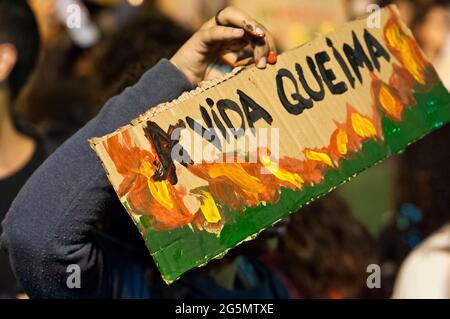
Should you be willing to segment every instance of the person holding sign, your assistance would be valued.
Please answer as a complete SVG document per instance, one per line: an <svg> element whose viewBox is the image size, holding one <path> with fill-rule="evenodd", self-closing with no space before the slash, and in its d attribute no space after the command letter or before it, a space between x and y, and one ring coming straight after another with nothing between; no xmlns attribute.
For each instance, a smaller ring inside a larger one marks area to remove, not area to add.
<svg viewBox="0 0 450 319"><path fill-rule="evenodd" d="M152 290L156 284L150 280L147 275L150 264L148 253L137 231L130 232L130 237L121 241L99 226L111 215L107 213L121 206L98 161L87 142L90 137L103 135L127 123L153 105L176 98L184 91L189 91L201 82L212 78L214 67L220 60L223 53L237 53L245 47L250 47L254 55L246 58L245 63L254 62L258 68L264 68L268 63L276 63L276 48L270 35L264 27L240 10L228 6L203 25L179 50L170 60L162 60L144 74L136 84L108 101L97 116L62 145L36 172L23 188L13 203L3 223L2 243L9 251L12 267L28 295L33 298L146 298L154 296ZM227 292L229 297L282 297L286 295L281 284L270 274L263 278L260 286L255 287L248 293ZM115 234L127 234L127 228L123 223L114 223ZM205 278L190 283L205 283ZM210 298L216 292L209 287ZM226 297L220 290L216 296ZM258 271L263 274L269 271Z"/></svg>

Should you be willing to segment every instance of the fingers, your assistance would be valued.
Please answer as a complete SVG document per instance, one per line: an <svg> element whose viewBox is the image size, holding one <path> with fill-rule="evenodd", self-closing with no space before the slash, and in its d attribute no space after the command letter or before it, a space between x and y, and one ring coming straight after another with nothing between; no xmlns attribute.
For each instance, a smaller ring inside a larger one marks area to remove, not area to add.
<svg viewBox="0 0 450 319"><path fill-rule="evenodd" d="M264 28L257 22L242 11L236 8L229 6L231 7L227 7L220 12L217 17L218 20L222 25L238 27L243 29L249 33L253 36L261 38L265 36ZM216 19L213 19L214 24Z"/></svg>
<svg viewBox="0 0 450 319"><path fill-rule="evenodd" d="M233 7L228 7L219 12L217 19L221 24L243 28L250 36L249 41L254 47L254 59L255 63L258 68L265 68L268 63L272 64L276 63L277 55L276 47L273 39L264 27L245 13L238 9Z"/></svg>
<svg viewBox="0 0 450 319"><path fill-rule="evenodd" d="M272 37L270 35L265 37L269 47L269 53L267 57L267 62L270 64L275 64L277 61L277 51L275 43Z"/></svg>
<svg viewBox="0 0 450 319"><path fill-rule="evenodd" d="M200 30L202 37L202 41L207 44L212 44L221 41L238 40L246 40L253 46L253 60L258 68L265 68L267 64L275 64L277 60L277 50L273 39L264 27L244 12L234 7L227 7L220 11L217 16L212 18L204 24ZM235 46L226 45L228 49L234 49L238 50L241 45ZM217 26L216 19L221 25ZM241 33L236 30L241 30Z"/></svg>
<svg viewBox="0 0 450 319"><path fill-rule="evenodd" d="M207 29L202 29L198 34L201 40L204 44L209 45L219 42L227 41L231 41L241 39L245 34L244 30L237 28L230 27L224 26L214 26Z"/></svg>
<svg viewBox="0 0 450 319"><path fill-rule="evenodd" d="M255 44L254 49L254 57L255 63L258 68L265 68L268 62L270 64L275 64L277 61L277 50L273 39L269 33L268 33L264 27L262 27L266 35L263 39Z"/></svg>
<svg viewBox="0 0 450 319"><path fill-rule="evenodd" d="M228 49L229 51L225 53L222 57L222 60L229 65L234 68L234 67L243 66L253 63L254 60L253 55L253 50L249 50L245 48L249 46L247 42L242 43L242 41L239 42L236 42L234 51L233 49ZM238 46L243 44L245 44L244 48Z"/></svg>
<svg viewBox="0 0 450 319"><path fill-rule="evenodd" d="M269 53L269 47L266 41L265 40L263 45L256 45L254 48L254 53L253 51L254 56L254 60L257 67L261 69L265 68L267 64L267 57Z"/></svg>

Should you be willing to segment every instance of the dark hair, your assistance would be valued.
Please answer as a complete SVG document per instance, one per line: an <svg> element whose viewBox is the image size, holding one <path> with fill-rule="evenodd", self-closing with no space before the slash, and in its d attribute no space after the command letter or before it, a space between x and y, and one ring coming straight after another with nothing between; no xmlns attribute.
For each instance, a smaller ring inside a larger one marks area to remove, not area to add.
<svg viewBox="0 0 450 319"><path fill-rule="evenodd" d="M414 247L431 234L450 222L449 206L448 201L450 197L450 171L449 167L450 157L450 149L448 145L450 138L450 125L446 125L423 139L413 144L406 149L405 153L396 158L398 166L396 178L396 211L389 223L380 235L380 258L384 264L389 264L390 272L382 286L391 287L401 263Z"/></svg>
<svg viewBox="0 0 450 319"><path fill-rule="evenodd" d="M8 79L8 85L11 92L12 99L16 98L20 91L27 81L36 63L39 51L40 41L37 24L33 13L26 0L0 0L0 43L9 43L15 46L18 53L18 60L11 73Z"/></svg>
<svg viewBox="0 0 450 319"><path fill-rule="evenodd" d="M325 197L314 202L302 208L292 215L285 235L281 237L279 250L284 271L289 275L304 297L309 298L331 298L335 297L352 298L364 296L366 287L367 266L374 261L374 239L365 227L359 222L336 192L332 192Z"/></svg>
<svg viewBox="0 0 450 319"><path fill-rule="evenodd" d="M135 84L144 73L162 58L169 58L184 44L189 37L190 33L156 11L147 11L135 18L117 32L102 43L95 53L94 62L94 72L97 76L96 82L97 92L100 92L98 105L103 105L108 98L119 93L128 86Z"/></svg>
<svg viewBox="0 0 450 319"><path fill-rule="evenodd" d="M450 149L448 146L450 139L450 125L446 125L422 140L417 142L409 147L404 154L399 157L399 167L397 179L397 202L399 206L405 203L412 203L423 213L420 230L420 236L423 238L431 234L450 220L448 200L450 197L450 186L449 188L450 174L449 166L450 158Z"/></svg>

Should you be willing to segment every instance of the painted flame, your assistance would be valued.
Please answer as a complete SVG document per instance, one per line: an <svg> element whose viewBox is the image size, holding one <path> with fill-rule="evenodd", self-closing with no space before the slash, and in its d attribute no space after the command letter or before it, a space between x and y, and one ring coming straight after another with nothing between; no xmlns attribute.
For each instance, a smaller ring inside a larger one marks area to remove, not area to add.
<svg viewBox="0 0 450 319"><path fill-rule="evenodd" d="M363 138L368 138L375 137L377 134L375 127L371 121L367 118L357 113L352 113L351 115L351 119L352 127L355 133L359 136Z"/></svg>
<svg viewBox="0 0 450 319"><path fill-rule="evenodd" d="M107 139L104 143L105 148L114 164L118 173L124 177L118 188L117 192L120 197L125 197L130 207L131 211L142 215L145 217L152 217L149 222L155 230L165 230L175 228L190 223L194 217L185 206L182 199L186 193L181 189L175 190L174 186L167 181L153 181L153 175L155 171L155 167L152 163L157 160L152 153L141 149L133 144L128 131L123 131Z"/></svg>
<svg viewBox="0 0 450 319"><path fill-rule="evenodd" d="M371 89L372 97L376 105L385 111L388 116L394 120L398 121L402 120L404 105L401 101L402 99L397 91L394 87L390 86L377 77L374 73L370 73L372 80Z"/></svg>
<svg viewBox="0 0 450 319"><path fill-rule="evenodd" d="M298 189L302 189L302 185L304 181L300 175L296 173L292 173L286 170L279 167L276 163L271 160L269 156L265 155L263 155L261 161L264 167L270 172L278 179L282 181L285 181L293 185Z"/></svg>
<svg viewBox="0 0 450 319"><path fill-rule="evenodd" d="M329 166L332 167L334 167L334 165L330 157L327 153L319 151L317 151L309 149L305 149L304 153L307 159L314 161L318 161L324 163Z"/></svg>
<svg viewBox="0 0 450 319"><path fill-rule="evenodd" d="M159 203L165 208L169 210L173 209L174 205L170 197L170 196L166 182L162 181L154 182L149 177L148 182L148 186L151 194L157 201Z"/></svg>
<svg viewBox="0 0 450 319"><path fill-rule="evenodd" d="M426 70L429 64L423 56L416 42L412 36L408 35L402 27L398 18L390 7L391 15L384 28L384 35L388 48L394 55L411 74L417 82L422 85L426 85Z"/></svg>
<svg viewBox="0 0 450 319"><path fill-rule="evenodd" d="M221 216L219 212L218 208L210 192L205 191L202 195L203 198L202 203L200 208L203 214L203 215L208 223L216 223L220 221L221 220Z"/></svg>

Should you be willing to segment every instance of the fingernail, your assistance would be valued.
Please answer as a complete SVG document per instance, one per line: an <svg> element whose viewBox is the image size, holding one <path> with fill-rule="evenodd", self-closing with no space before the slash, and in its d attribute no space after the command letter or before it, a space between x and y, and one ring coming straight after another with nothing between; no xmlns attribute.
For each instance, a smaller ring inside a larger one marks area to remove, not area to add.
<svg viewBox="0 0 450 319"><path fill-rule="evenodd" d="M256 27L254 31L255 34L262 37L263 36L266 34L264 32L261 28L257 27Z"/></svg>
<svg viewBox="0 0 450 319"><path fill-rule="evenodd" d="M266 61L266 57L262 57L262 58L258 60L256 66L261 69L265 68L267 63Z"/></svg>
<svg viewBox="0 0 450 319"><path fill-rule="evenodd" d="M237 36L243 36L244 34L244 30L242 29L236 28L233 30L233 34Z"/></svg>
<svg viewBox="0 0 450 319"><path fill-rule="evenodd" d="M245 23L245 29L251 32L254 32L253 26L251 24L247 23Z"/></svg>
<svg viewBox="0 0 450 319"><path fill-rule="evenodd" d="M277 54L274 52L270 52L268 56L267 61L270 64L275 64L277 61Z"/></svg>

